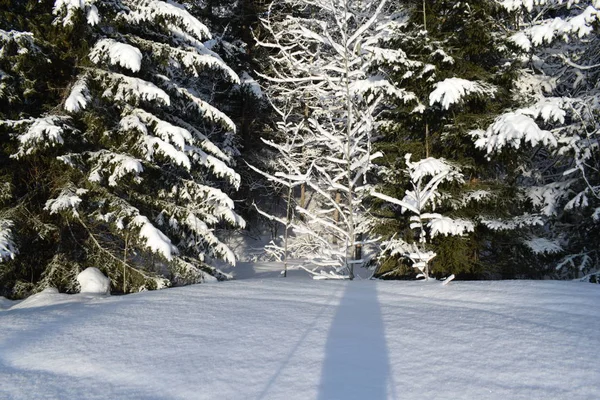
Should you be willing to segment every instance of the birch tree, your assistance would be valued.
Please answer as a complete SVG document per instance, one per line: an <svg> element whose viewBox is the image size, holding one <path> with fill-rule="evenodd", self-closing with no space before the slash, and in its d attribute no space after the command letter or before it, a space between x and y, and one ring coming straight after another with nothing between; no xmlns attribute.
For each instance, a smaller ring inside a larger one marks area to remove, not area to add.
<svg viewBox="0 0 600 400"><path fill-rule="evenodd" d="M377 119L387 97L395 97L405 101L414 101L414 94L397 88L389 81L385 66L407 61L403 52L390 49L387 45L391 39L396 21L392 3L386 1L310 0L289 0L272 3L266 16L262 21L265 37L259 39L259 44L271 50L270 74L262 75L275 97L294 97L307 108L306 133L314 147L315 156L310 162L312 169L305 183L316 199L315 207L295 207L311 234L327 244L321 258L313 258L312 262L322 266L329 265L344 277L354 279L354 267L365 261L351 254L360 243L367 215L366 201L369 191L369 174L373 167L373 161L380 156L372 147L377 126ZM314 272L318 278L324 276Z"/></svg>

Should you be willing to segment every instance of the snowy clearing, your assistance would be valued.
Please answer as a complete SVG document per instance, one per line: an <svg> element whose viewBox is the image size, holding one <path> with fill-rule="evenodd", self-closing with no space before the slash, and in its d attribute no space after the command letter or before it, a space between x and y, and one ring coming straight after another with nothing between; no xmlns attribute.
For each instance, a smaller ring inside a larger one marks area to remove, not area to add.
<svg viewBox="0 0 600 400"><path fill-rule="evenodd" d="M302 271L291 271L289 278L280 278L272 264L242 263L237 269L240 280L113 297L94 294L67 295L47 291L19 303L0 299L0 399L415 399L600 399L600 285L559 281L500 281L439 283L387 281L313 281Z"/></svg>

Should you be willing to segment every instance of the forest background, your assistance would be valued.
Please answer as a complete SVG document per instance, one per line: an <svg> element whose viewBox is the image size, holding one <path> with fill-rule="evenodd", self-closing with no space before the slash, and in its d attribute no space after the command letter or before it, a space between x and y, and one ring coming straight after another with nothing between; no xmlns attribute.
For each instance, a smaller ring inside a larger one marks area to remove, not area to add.
<svg viewBox="0 0 600 400"><path fill-rule="evenodd" d="M54 1L0 0L0 297L21 298L50 286L76 293L78 273L92 265L110 277L112 292L123 293L230 278L219 269L220 262L234 263L237 256L226 243L233 234L267 238L263 257L304 260L304 268L316 277L352 279L356 268L370 267L376 277L392 280L454 276L458 279L577 278L598 282L600 230L599 90L600 54L599 29L600 1L524 0L436 1L282 0L271 2L258 1L58 0Z"/></svg>

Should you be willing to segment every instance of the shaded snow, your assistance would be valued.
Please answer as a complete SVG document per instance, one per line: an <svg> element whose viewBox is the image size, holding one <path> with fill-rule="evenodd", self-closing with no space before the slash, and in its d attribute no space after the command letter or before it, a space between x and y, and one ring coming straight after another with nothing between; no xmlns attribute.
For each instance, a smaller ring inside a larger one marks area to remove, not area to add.
<svg viewBox="0 0 600 400"><path fill-rule="evenodd" d="M525 243L530 249L530 250L536 254L548 254L559 253L564 251L563 249L557 241L553 241L545 238L537 237L525 241Z"/></svg>
<svg viewBox="0 0 600 400"><path fill-rule="evenodd" d="M12 232L13 224L11 220L4 219L0 219L0 263L9 259L14 259L18 251L15 245Z"/></svg>
<svg viewBox="0 0 600 400"><path fill-rule="evenodd" d="M14 302L9 300L4 297L0 296L0 310L10 308L12 305L13 307Z"/></svg>
<svg viewBox="0 0 600 400"><path fill-rule="evenodd" d="M297 270L287 278L265 279L279 272L265 264L243 264L239 274L258 279L192 286L126 296L100 297L47 293L35 304L23 302L0 313L0 397L13 400L37 398L56 399L337 399L597 399L600 373L600 308L600 286L591 284L553 281L453 282L444 287L440 282L356 281L313 281ZM53 303L52 299L74 299L75 303Z"/></svg>
<svg viewBox="0 0 600 400"><path fill-rule="evenodd" d="M243 71L240 76L241 84L249 88L250 91L258 98L263 98L264 94L261 88L259 83L249 74L245 71Z"/></svg>

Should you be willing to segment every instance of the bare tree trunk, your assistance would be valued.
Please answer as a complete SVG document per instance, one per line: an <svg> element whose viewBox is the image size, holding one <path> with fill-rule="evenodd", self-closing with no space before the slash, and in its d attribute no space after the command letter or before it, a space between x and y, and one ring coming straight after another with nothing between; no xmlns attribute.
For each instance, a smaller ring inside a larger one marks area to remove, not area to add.
<svg viewBox="0 0 600 400"><path fill-rule="evenodd" d="M127 258L129 239L129 232L128 230L125 236L125 241L123 259L123 294L126 294L126 278Z"/></svg>
<svg viewBox="0 0 600 400"><path fill-rule="evenodd" d="M344 63L345 85L347 114L346 129L346 170L348 189L348 233L349 243L346 243L346 264L348 267L350 280L354 280L354 263L348 261L349 255L348 253L349 249L353 249L355 240L354 235L354 207L353 200L354 194L352 182L351 159L352 137L353 112L352 105L352 96L350 90L350 67L348 62L349 58L348 49L348 27L346 22L344 36L344 46L345 58ZM345 21L349 21L348 16L348 2L344 3Z"/></svg>
<svg viewBox="0 0 600 400"><path fill-rule="evenodd" d="M425 125L425 150L426 158L429 158L430 154L429 147L430 149L429 138L429 127L427 122Z"/></svg>
<svg viewBox="0 0 600 400"><path fill-rule="evenodd" d="M306 208L306 203L305 205L306 199L306 184L304 183L303 182L300 186L300 207L302 208Z"/></svg>
<svg viewBox="0 0 600 400"><path fill-rule="evenodd" d="M287 206L286 223L284 237L284 266L283 277L287 277L288 261L288 243L289 231L291 215L291 201L293 188L290 181L290 185L288 189Z"/></svg>
<svg viewBox="0 0 600 400"><path fill-rule="evenodd" d="M423 0L422 6L423 14L423 19L424 29L426 32L427 28L426 10L426 0Z"/></svg>
<svg viewBox="0 0 600 400"><path fill-rule="evenodd" d="M357 260L363 259L362 258L362 241L363 237L362 233L358 233L360 234L357 234L357 241L359 241L355 244L354 253L354 259Z"/></svg>
<svg viewBox="0 0 600 400"><path fill-rule="evenodd" d="M336 207L333 214L333 219L337 227L340 219L340 214L338 208ZM335 202L338 206L341 202L341 194L340 192L336 192L335 198ZM338 243L337 237L332 232L332 241L333 245Z"/></svg>

